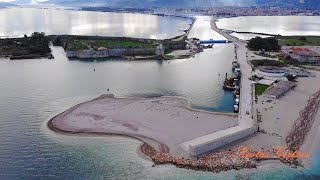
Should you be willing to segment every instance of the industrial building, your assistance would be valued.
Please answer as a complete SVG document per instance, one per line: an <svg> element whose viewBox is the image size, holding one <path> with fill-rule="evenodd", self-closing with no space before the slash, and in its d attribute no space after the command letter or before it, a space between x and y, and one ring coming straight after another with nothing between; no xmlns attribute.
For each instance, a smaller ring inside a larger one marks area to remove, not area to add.
<svg viewBox="0 0 320 180"><path fill-rule="evenodd" d="M268 88L264 93L263 96L269 98L277 99L284 95L295 87L296 87L296 84L294 82L288 81L281 81L277 83L275 83L272 87Z"/></svg>

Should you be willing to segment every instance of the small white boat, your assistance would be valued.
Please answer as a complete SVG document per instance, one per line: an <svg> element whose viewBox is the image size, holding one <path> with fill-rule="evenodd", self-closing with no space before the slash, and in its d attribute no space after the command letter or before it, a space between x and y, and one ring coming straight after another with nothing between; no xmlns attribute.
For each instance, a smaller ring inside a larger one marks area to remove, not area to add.
<svg viewBox="0 0 320 180"><path fill-rule="evenodd" d="M235 100L235 105L239 105L240 100L238 99Z"/></svg>
<svg viewBox="0 0 320 180"><path fill-rule="evenodd" d="M238 105L234 105L234 112L237 113L239 112L239 106Z"/></svg>

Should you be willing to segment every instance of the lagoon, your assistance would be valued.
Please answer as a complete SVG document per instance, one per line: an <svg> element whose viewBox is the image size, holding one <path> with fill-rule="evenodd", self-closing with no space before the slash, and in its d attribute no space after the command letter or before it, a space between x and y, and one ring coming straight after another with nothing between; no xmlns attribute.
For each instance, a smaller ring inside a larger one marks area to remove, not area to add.
<svg viewBox="0 0 320 180"><path fill-rule="evenodd" d="M319 16L245 16L243 17L239 17L219 19L217 22L217 26L222 29L232 30L235 31L240 32L263 33L276 35L279 34L284 36L303 35L320 35L320 25ZM247 37L241 34L235 34L237 37L246 39Z"/></svg>
<svg viewBox="0 0 320 180"><path fill-rule="evenodd" d="M44 32L48 35L63 35L61 34L76 35L109 36L142 38L153 39L163 39L172 38L184 34L184 30L187 30L192 21L188 18L172 17L165 17L153 15L125 13L97 12L89 11L78 11L50 8L46 9L28 8L10 8L0 9L0 37L21 37L25 34L29 35L34 32Z"/></svg>

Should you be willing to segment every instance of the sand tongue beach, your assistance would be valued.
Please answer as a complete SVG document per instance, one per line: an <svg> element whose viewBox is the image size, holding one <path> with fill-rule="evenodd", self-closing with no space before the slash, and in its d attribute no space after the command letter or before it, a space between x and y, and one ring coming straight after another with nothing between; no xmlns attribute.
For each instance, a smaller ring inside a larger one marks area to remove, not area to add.
<svg viewBox="0 0 320 180"><path fill-rule="evenodd" d="M213 113L196 110L190 108L187 100L182 98L174 97L138 98L116 98L112 95L104 95L95 99L75 106L51 119L48 125L53 130L59 133L72 134L82 134L105 135L111 134L128 136L142 140L144 143L141 147L141 151L157 164L173 164L180 167L197 170L205 170L217 172L233 169L252 168L256 167L256 163L252 159L244 157L236 156L239 152L234 148L224 152L212 153L197 157L191 157L179 147L180 144L189 140L238 125L238 119L236 114L230 113Z"/></svg>
<svg viewBox="0 0 320 180"><path fill-rule="evenodd" d="M252 93L251 68L247 63L245 42L222 32L216 27L215 21L211 21L212 28L230 40L234 42L238 59L241 65L243 74L241 92L240 110L239 114L229 113L216 113L197 110L190 108L188 100L180 97L154 97L150 98L134 97L115 97L111 95L103 95L90 101L79 104L52 118L48 123L48 127L56 132L67 134L116 135L127 136L138 139L144 142L139 149L156 164L172 164L182 168L219 172L232 169L255 168L264 162L283 163L295 167L306 165L310 163L310 157L314 155L316 146L319 141L319 128L320 120L318 112L320 105L320 86L319 73L315 71L316 77L308 78L297 78L297 87L284 96L277 99L269 99L260 95L254 103ZM204 154L194 156L188 151L192 145L205 147L209 151ZM217 136L218 132L226 132L223 137ZM240 138L233 138L238 133L243 133ZM209 148L213 144L218 145L219 148ZM258 132L253 133L256 127Z"/></svg>

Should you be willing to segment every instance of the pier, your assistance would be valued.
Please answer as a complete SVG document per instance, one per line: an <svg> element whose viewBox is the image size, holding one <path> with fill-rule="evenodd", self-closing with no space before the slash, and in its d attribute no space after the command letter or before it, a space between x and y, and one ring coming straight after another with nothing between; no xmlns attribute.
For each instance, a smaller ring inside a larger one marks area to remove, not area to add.
<svg viewBox="0 0 320 180"><path fill-rule="evenodd" d="M210 151L221 147L250 135L257 131L257 126L253 118L253 100L252 102L253 94L253 88L252 83L248 80L251 76L252 70L251 66L247 62L247 50L245 42L228 34L221 30L216 26L215 20L212 20L211 23L212 29L223 36L229 41L234 42L235 48L236 58L241 68L242 75L242 80L240 83L240 97L238 119L238 125L234 127L215 132L180 144L180 147L190 154L190 156L197 156Z"/></svg>

